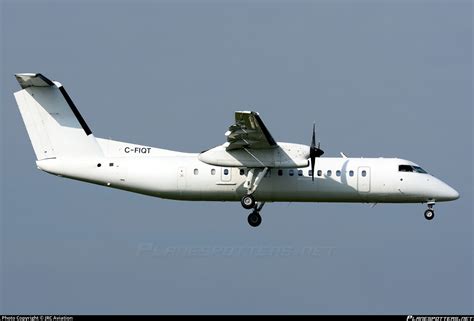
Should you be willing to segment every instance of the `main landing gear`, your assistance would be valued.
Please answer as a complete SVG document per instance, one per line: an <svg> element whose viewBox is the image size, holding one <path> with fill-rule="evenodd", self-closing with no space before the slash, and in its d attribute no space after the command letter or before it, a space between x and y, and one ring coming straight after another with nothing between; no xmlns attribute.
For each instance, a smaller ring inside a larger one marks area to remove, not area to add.
<svg viewBox="0 0 474 321"><path fill-rule="evenodd" d="M260 210L262 209L265 202L261 202L260 204L256 203L253 211L249 214L248 218L248 222L252 227L256 227L260 225L262 221L262 218L260 214Z"/></svg>
<svg viewBox="0 0 474 321"><path fill-rule="evenodd" d="M250 194L251 195L246 195L242 197L241 201L241 205L246 209L250 209L255 207L256 202L253 196Z"/></svg>
<svg viewBox="0 0 474 321"><path fill-rule="evenodd" d="M253 209L253 211L249 214L248 218L248 222L252 227L256 227L260 225L262 221L261 217L260 212L266 202L257 202L254 197L253 194L258 186L258 185L267 172L269 168L257 169L253 169L253 168L248 171L246 180L244 186L247 190L247 194L242 197L241 201L241 205L246 209ZM255 178L254 177L255 172L259 172L258 173Z"/></svg>
<svg viewBox="0 0 474 321"><path fill-rule="evenodd" d="M425 219L430 220L432 220L433 219L435 214L433 208L433 207L435 203L436 202L432 201L427 203L428 207L428 208L424 213L424 215Z"/></svg>

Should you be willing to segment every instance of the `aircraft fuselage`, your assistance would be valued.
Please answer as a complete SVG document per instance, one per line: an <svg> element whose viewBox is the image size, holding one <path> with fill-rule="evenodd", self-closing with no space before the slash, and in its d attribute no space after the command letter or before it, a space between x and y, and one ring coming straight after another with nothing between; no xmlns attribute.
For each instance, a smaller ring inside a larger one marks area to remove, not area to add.
<svg viewBox="0 0 474 321"><path fill-rule="evenodd" d="M120 146L110 154L124 153L120 156L106 156L98 158L46 159L36 162L39 168L50 173L70 178L129 191L167 199L210 201L239 201L247 190L244 186L247 175L248 168L211 166L200 161L197 154L176 152L147 147L126 147ZM252 195L261 202L355 202L378 203L408 203L453 200L460 195L446 183L427 173L407 172L399 172L399 165L417 165L410 161L394 158L335 158L325 157L317 160L313 182L308 167L290 169L286 168L270 168ZM112 144L104 140L100 140L102 145ZM130 150L137 151L130 154Z"/></svg>

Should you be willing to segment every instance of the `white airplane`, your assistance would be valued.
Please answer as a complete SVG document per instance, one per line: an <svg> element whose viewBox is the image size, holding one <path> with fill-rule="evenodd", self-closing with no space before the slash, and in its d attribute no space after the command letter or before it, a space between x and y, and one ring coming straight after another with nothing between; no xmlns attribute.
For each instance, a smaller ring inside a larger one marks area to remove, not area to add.
<svg viewBox="0 0 474 321"><path fill-rule="evenodd" d="M252 211L248 217L248 223L255 227L261 224L260 212L266 202L347 202L370 203L427 203L428 208L424 213L425 219L430 220L434 217L433 205L437 202L459 199L458 192L411 161L395 158L348 158L342 152L339 158L320 158L324 153L316 143L314 124L311 146L296 144L276 142L257 113L252 111L235 111L235 121L225 134L227 143L200 153L184 153L95 137L62 85L56 81L52 81L40 74L24 73L15 75L22 89L14 94L35 153L37 167L46 172L59 176L157 197L180 200L207 201L240 201L243 207Z"/></svg>

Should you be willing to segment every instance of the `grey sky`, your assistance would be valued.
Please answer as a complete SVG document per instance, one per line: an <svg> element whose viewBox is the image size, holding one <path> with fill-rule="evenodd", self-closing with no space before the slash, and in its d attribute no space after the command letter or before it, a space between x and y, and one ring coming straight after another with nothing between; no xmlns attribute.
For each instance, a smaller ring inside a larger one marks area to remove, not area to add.
<svg viewBox="0 0 474 321"><path fill-rule="evenodd" d="M472 2L466 1L426 1L190 2L2 1L2 107L1 313L241 313L473 313L472 98ZM20 72L38 72L62 82L96 136L185 151L199 151L223 143L235 109L258 110L276 140L310 144L312 120L316 121L318 135L327 156L337 156L340 150L351 156L396 156L416 162L461 192L460 200L436 205L436 218L430 223L423 218L424 204L388 205L273 203L263 208L263 224L255 230L246 224L247 212L237 203L185 202L163 200L54 177L36 170L34 154L12 94L19 88L12 74ZM221 247L233 251L230 255L217 253ZM179 251L174 255L164 255L165 251ZM253 248L251 255L239 250Z"/></svg>

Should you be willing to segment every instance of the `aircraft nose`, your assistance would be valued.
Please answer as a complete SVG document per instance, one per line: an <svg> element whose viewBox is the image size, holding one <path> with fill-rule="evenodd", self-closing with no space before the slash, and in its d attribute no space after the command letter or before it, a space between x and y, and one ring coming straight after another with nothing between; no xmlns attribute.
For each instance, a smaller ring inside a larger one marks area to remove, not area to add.
<svg viewBox="0 0 474 321"><path fill-rule="evenodd" d="M459 192L454 189L455 188L450 187L451 191L450 198L451 196L452 200L455 200L459 198L460 196Z"/></svg>
<svg viewBox="0 0 474 321"><path fill-rule="evenodd" d="M442 197L446 200L455 200L459 198L460 196L460 194L453 188L447 184L445 184L445 187L442 194L443 194Z"/></svg>

